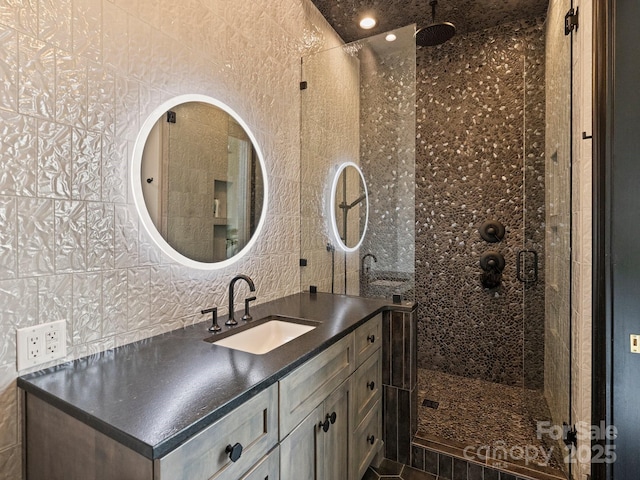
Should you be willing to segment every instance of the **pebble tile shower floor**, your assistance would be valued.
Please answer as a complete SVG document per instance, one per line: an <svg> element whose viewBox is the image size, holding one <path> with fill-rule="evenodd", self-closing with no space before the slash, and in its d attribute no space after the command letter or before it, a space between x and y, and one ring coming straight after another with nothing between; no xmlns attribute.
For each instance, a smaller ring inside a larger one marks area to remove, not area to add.
<svg viewBox="0 0 640 480"><path fill-rule="evenodd" d="M474 379L466 378L425 369L418 369L418 439L426 440L425 444L441 445L453 448L448 452L463 451L465 447L496 446L503 446L507 449L531 446L554 452L548 465L532 466L542 472L555 476L565 477L562 458L565 452L563 447L551 440L536 438L536 421L550 421L550 415L541 391L531 390ZM515 466L524 463L515 461Z"/></svg>

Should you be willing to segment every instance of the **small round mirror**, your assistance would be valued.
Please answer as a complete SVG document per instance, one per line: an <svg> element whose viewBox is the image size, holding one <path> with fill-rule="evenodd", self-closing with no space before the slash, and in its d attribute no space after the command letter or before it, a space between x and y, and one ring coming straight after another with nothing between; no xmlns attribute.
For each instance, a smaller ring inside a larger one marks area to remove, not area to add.
<svg viewBox="0 0 640 480"><path fill-rule="evenodd" d="M228 106L210 97L199 95L184 95L172 99L157 108L144 123L134 148L131 179L135 202L143 225L153 240L168 256L184 265L201 269L215 269L225 267L241 258L256 241L265 219L267 199L267 181L262 154L254 137L242 119Z"/></svg>
<svg viewBox="0 0 640 480"><path fill-rule="evenodd" d="M330 206L331 226L336 243L345 251L350 252L357 250L360 246L366 233L369 212L368 193L364 176L359 166L352 162L347 162L339 166L333 179L330 197Z"/></svg>

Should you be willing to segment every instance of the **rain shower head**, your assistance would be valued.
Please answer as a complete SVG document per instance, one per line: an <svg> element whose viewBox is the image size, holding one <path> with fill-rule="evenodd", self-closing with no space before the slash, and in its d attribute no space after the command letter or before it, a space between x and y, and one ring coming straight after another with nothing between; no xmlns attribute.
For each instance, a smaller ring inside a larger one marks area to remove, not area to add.
<svg viewBox="0 0 640 480"><path fill-rule="evenodd" d="M426 27L417 30L415 34L416 44L419 46L435 46L443 43L449 40L455 35L456 29L452 23L448 22L435 23L435 13L437 2L437 0L433 0L429 3L432 8L432 23Z"/></svg>

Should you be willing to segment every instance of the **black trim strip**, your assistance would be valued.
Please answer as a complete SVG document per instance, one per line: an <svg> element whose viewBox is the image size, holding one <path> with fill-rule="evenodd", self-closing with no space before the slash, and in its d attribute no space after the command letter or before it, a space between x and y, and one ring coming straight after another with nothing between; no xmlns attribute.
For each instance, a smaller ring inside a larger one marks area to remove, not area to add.
<svg viewBox="0 0 640 480"><path fill-rule="evenodd" d="M592 424L597 425L602 421L607 425L612 424L612 400L611 396L612 378L612 353L611 344L612 338L611 295L612 281L610 259L610 237L611 231L609 210L611 203L610 175L612 158L611 154L613 98L613 49L614 41L612 24L613 0L594 0L593 5L593 190L593 270L592 325ZM592 463L592 480L612 480L612 464ZM594 442L604 446L604 440Z"/></svg>

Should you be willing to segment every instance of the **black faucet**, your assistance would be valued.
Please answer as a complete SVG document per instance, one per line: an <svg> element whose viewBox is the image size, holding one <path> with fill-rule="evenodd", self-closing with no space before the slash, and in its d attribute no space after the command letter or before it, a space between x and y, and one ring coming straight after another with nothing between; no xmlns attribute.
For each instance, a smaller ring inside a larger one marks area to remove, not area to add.
<svg viewBox="0 0 640 480"><path fill-rule="evenodd" d="M221 329L217 322L217 307L212 307L214 308L205 309L201 310L201 314L213 313L212 314L212 326L208 329L210 332L215 333L219 332Z"/></svg>
<svg viewBox="0 0 640 480"><path fill-rule="evenodd" d="M229 285L229 312L228 319L225 323L225 325L230 326L237 325L238 322L234 319L234 289L235 283L239 280L245 280L248 284L251 292L255 292L255 286L253 280L249 277L245 275L240 274L232 279Z"/></svg>
<svg viewBox="0 0 640 480"><path fill-rule="evenodd" d="M377 262L377 258L374 254L370 253L368 253L364 255L361 260L361 270L364 270L368 274L370 268L368 265L365 270L365 261L367 257L371 257L376 264Z"/></svg>

